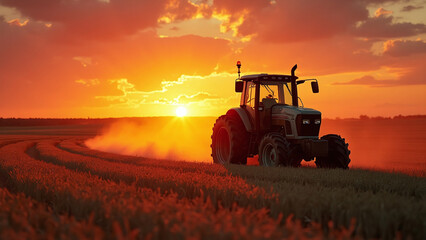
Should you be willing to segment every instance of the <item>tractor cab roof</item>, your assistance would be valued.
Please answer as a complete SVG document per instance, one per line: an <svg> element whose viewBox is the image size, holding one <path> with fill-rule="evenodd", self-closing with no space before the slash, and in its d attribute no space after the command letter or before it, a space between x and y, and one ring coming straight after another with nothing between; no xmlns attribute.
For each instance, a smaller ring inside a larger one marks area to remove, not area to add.
<svg viewBox="0 0 426 240"><path fill-rule="evenodd" d="M272 74L272 75L264 73L259 74L247 75L240 77L240 80L245 81L275 81L290 82L292 76L290 75L282 75ZM296 78L297 80L297 77Z"/></svg>

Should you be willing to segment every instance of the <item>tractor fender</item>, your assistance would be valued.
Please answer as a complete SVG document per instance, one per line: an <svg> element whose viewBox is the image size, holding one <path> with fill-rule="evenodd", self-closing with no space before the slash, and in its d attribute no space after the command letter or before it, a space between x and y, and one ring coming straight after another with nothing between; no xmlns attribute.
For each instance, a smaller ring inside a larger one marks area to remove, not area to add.
<svg viewBox="0 0 426 240"><path fill-rule="evenodd" d="M227 111L226 115L235 115L237 114L243 123L247 132L251 132L253 129L252 122L250 121L250 117L247 111L244 109L240 107L236 107L238 108L233 108Z"/></svg>

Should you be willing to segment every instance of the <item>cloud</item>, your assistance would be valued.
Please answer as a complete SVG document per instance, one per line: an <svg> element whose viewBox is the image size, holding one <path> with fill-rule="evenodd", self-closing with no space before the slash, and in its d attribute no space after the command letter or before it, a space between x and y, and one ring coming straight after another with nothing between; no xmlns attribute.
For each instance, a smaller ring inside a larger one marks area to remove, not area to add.
<svg viewBox="0 0 426 240"><path fill-rule="evenodd" d="M79 79L74 82L87 86L92 86L99 85L100 83L99 79Z"/></svg>
<svg viewBox="0 0 426 240"><path fill-rule="evenodd" d="M347 82L338 82L333 84L338 85L363 85L379 87L382 86L390 86L390 85L394 86L395 85L399 85L397 80L379 80L374 77L370 75L367 75L360 77Z"/></svg>
<svg viewBox="0 0 426 240"><path fill-rule="evenodd" d="M401 10L401 11L406 12L410 12L414 10L417 10L425 8L423 7L425 6L420 6L406 5L408 6L404 6Z"/></svg>
<svg viewBox="0 0 426 240"><path fill-rule="evenodd" d="M323 38L328 38L347 31L352 26L357 22L365 19L368 15L366 8L357 1L339 1L335 0L321 1L315 1L302 0L298 1L278 1L274 4L270 4L266 7L262 9L257 8L248 14L244 22L238 29L240 35L244 35L257 34L259 39L265 42L281 42L310 41Z"/></svg>
<svg viewBox="0 0 426 240"><path fill-rule="evenodd" d="M372 6L386 3L387 2L398 2L398 0L368 1L361 0L347 1L334 0L316 1L303 0L295 1L280 0L274 1L265 0L249 1L242 4L236 1L224 1L214 1L211 7L213 9L212 16L223 20L222 25L226 31L234 31L237 36L244 37L256 38L263 42L284 43L290 42L311 41L324 38L330 38L337 35L351 33L361 37L377 38L414 36L426 32L426 26L422 23L416 24L409 22L395 22L392 16L392 12L381 7L376 10L374 17L369 17L368 9Z"/></svg>
<svg viewBox="0 0 426 240"><path fill-rule="evenodd" d="M383 16L391 15L394 12L387 10L385 10L385 9L381 7L379 8L375 11L375 17L377 18Z"/></svg>
<svg viewBox="0 0 426 240"><path fill-rule="evenodd" d="M426 42L421 40L414 40L416 41L408 40L389 40L384 43L384 51L383 53L394 57L409 56L409 55L426 53Z"/></svg>
<svg viewBox="0 0 426 240"><path fill-rule="evenodd" d="M421 34L426 33L426 25L422 23L418 23L416 24L408 22L403 22L399 23L394 21L394 17L390 15L392 11L387 11L381 8L379 8L376 12L375 16L361 22L353 31L356 36L371 38L391 38L415 36Z"/></svg>
<svg viewBox="0 0 426 240"><path fill-rule="evenodd" d="M191 76L187 75L180 76L177 81L168 81L163 83L161 89L156 89L152 91L143 91L137 88L127 79L110 80L109 83L119 90L120 94L97 96L96 99L106 101L113 109L124 108L130 108L134 109L141 108L145 108L148 106L154 106L158 109L174 107L178 105L184 104L193 108L191 112L201 115L211 115L213 111L219 114L227 110L230 106L234 106L238 104L238 99L234 90L234 76L227 73L213 73L203 76L195 75ZM161 116L168 113L159 111Z"/></svg>
<svg viewBox="0 0 426 240"><path fill-rule="evenodd" d="M9 24L21 27L26 26L29 21L27 18L25 21L21 22L20 19L14 19L7 22L9 23Z"/></svg>
<svg viewBox="0 0 426 240"><path fill-rule="evenodd" d="M219 97L206 92L199 92L197 93L189 96L185 94L180 95L176 98L175 99L177 103L189 103L200 102L209 99L216 99Z"/></svg>
<svg viewBox="0 0 426 240"><path fill-rule="evenodd" d="M164 13L158 20L159 22L168 23L180 20L190 19L194 17L197 13L198 11L199 5L195 4L188 0L187 1L177 0L169 0L166 4Z"/></svg>
<svg viewBox="0 0 426 240"><path fill-rule="evenodd" d="M218 99L219 99L219 97L206 92L199 92L192 95L182 94L177 97L172 99L161 97L149 103L162 104L174 105L187 104L195 104L193 103L199 104L207 100Z"/></svg>
<svg viewBox="0 0 426 240"><path fill-rule="evenodd" d="M279 73L290 74L290 69L294 64L298 64L298 68L296 74L302 76L316 76L346 72L369 71L377 69L383 64L383 57L371 54L371 42L345 35L346 36L336 36L331 38L314 40L307 42L297 42L278 44L268 44L258 41L253 41L247 44L246 48L241 53L242 68L243 72L247 71L258 72L275 72ZM233 68L228 71L235 71Z"/></svg>
<svg viewBox="0 0 426 240"><path fill-rule="evenodd" d="M155 0L157 1L141 0L137 1L131 0L111 0L107 2L95 0L75 0L71 1L51 0L42 0L38 1L26 0L14 1L16 0L0 0L1 5L17 9L22 15L30 18L36 21L42 21L48 23L52 23L57 33L57 37L64 41L68 41L80 39L109 39L131 34L135 33L140 30L156 26L158 17L162 14L167 0Z"/></svg>
<svg viewBox="0 0 426 240"><path fill-rule="evenodd" d="M426 64L422 64L423 68L419 67L415 68L409 68L404 70L402 74L401 74L395 79L378 79L370 75L365 75L359 78L357 78L347 82L336 82L332 84L337 85L361 85L373 87L392 87L412 85L426 85L426 68Z"/></svg>
<svg viewBox="0 0 426 240"><path fill-rule="evenodd" d="M83 67L87 67L89 65L93 63L92 58L89 57L77 56L72 58L74 59L72 60L75 60L79 62L80 62Z"/></svg>
<svg viewBox="0 0 426 240"><path fill-rule="evenodd" d="M111 80L111 83L116 83L117 85L117 89L123 92L125 96L129 93L127 92L133 92L135 91L135 87L134 84L130 83L129 83L127 79L119 79L117 80Z"/></svg>
<svg viewBox="0 0 426 240"><path fill-rule="evenodd" d="M199 6L187 0L110 0L106 1L98 0L74 0L70 1L56 0L41 0L37 1L27 0L0 0L0 4L9 8L15 9L22 15L36 21L41 21L51 25L55 29L56 39L67 42L73 42L90 39L93 40L103 40L114 39L134 34L140 31L157 27L160 19L166 18L169 21L175 21L192 18L197 14Z"/></svg>

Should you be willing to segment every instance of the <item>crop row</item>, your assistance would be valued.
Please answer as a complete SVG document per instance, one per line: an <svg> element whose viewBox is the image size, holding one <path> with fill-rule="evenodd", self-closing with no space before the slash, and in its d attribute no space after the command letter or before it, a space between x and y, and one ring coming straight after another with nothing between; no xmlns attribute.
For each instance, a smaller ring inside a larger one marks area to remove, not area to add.
<svg viewBox="0 0 426 240"><path fill-rule="evenodd" d="M249 166L242 168L236 165L229 165L227 168L229 172L236 176L240 176L246 179L261 180L267 182L282 182L297 183L303 185L318 185L335 189L344 188L350 188L357 192L386 193L392 194L396 196L400 196L418 199L426 199L426 178L411 176L399 173L390 173L357 169L346 170L334 169L300 168L260 168L256 166Z"/></svg>
<svg viewBox="0 0 426 240"><path fill-rule="evenodd" d="M13 194L4 188L0 188L0 239L101 239L103 235L103 231L90 220L78 221L71 217L64 215L59 215L55 213L44 204L35 201L21 194Z"/></svg>
<svg viewBox="0 0 426 240"><path fill-rule="evenodd" d="M174 193L164 194L148 189L137 188L133 185L129 185L103 180L98 177L82 172L71 171L63 167L36 160L28 156L25 151L32 146L32 142L21 142L0 148L0 172L6 179L8 188L18 192L22 192L40 202L48 203L54 212L60 214L69 214L81 222L90 219L103 230L105 238L115 238L120 235L131 238L182 239L186 238L237 239L247 239L282 238L292 236L322 236L321 228L315 224L308 228L302 228L300 224L286 221L286 225L282 218L273 219L268 216L268 209L259 209L243 208L234 205L231 210L215 206L209 200L201 196L194 199L180 198ZM341 237L343 233L348 237L352 231L341 231L333 230L331 237Z"/></svg>
<svg viewBox="0 0 426 240"><path fill-rule="evenodd" d="M218 175L227 175L232 174L247 179L263 180L273 182L288 182L306 185L314 184L332 188L352 188L356 191L361 192L386 192L397 195L417 198L422 199L426 198L426 190L425 186L426 182L425 178L409 176L401 174L396 178L394 173L388 173L376 171L360 170L353 170L347 171L333 170L333 174L326 173L331 171L327 169L291 168L286 169L284 175L282 168L262 168L255 166L243 167L236 165L230 165L225 168L221 165L216 164L196 163L146 159L138 157L127 156L103 152L84 147L71 140L64 140L58 146L62 149L77 154L99 158L109 161L126 163L138 165L169 168L186 171L200 171L204 173ZM327 175L326 179L322 176Z"/></svg>
<svg viewBox="0 0 426 240"><path fill-rule="evenodd" d="M116 162L112 162L97 158L74 154L60 149L56 147L56 143L52 141L42 141L37 144L36 148L40 155L40 158L66 167L72 169L89 172L103 178L117 182L123 181L129 184L137 184L135 186L153 189L159 189L164 192L169 191L173 191L177 193L182 197L192 198L200 196L202 192L216 204L220 201L223 206L227 207L231 207L234 202L242 206L250 205L263 207L276 198L275 196L268 193L263 189L248 183L242 178L229 175L217 176L200 172L186 171L182 169L171 167L167 168L152 166L140 166Z"/></svg>
<svg viewBox="0 0 426 240"><path fill-rule="evenodd" d="M246 196L246 191L232 190L240 187L241 179L237 178L235 182L228 180L224 183L223 179L230 176L213 176L201 172L197 173L197 179L209 179L208 183L220 183L221 189L227 189L225 193L218 191L218 186L214 184L206 185L206 182L198 182L189 177L192 173L179 172L171 168L167 170L134 166L130 166L126 164L112 164L96 158L84 158L80 155L65 152L55 148L54 143L42 142L37 146L43 158L53 159L58 164L64 164L71 168L76 164L82 164L76 168L101 176L106 179L125 180L134 177L137 186L166 189L185 193L180 196L193 197L198 195L191 194L202 188L204 193L215 201L220 200L227 206L234 201L243 206L263 207L271 209L271 215L276 217L280 214L287 216L294 214L296 218L301 219L308 223L313 221L322 223L324 228L331 221L338 226L348 226L353 218L357 219L357 231L368 237L395 237L396 232L401 232L406 236L423 237L425 233L423 229L424 220L421 213L426 213L426 206L424 202L424 190L421 185L411 181L411 177L407 177L407 191L384 175L384 179L374 180L371 176L367 179L363 179L362 171L356 171L361 178L357 179L355 174L350 171L311 169L296 169L282 168L278 169L255 167L227 166L231 174L243 176L247 179L242 187L250 183L265 189L271 189L278 194L278 198L266 198L262 200ZM140 175L140 171L151 171L152 175ZM373 184L367 184L369 179L373 180ZM174 179L168 179L166 175L171 175ZM150 181L157 178L157 182ZM108 175L115 172L114 176ZM132 179L127 183L133 183Z"/></svg>
<svg viewBox="0 0 426 240"><path fill-rule="evenodd" d="M26 140L32 139L36 140L41 138L37 136L22 136L4 135L0 135L0 148L9 144L11 144Z"/></svg>
<svg viewBox="0 0 426 240"><path fill-rule="evenodd" d="M222 165L205 163L187 162L168 160L150 159L141 157L129 156L122 155L111 153L98 151L84 147L75 141L71 140L65 140L59 143L58 147L69 152L91 157L99 158L107 161L114 162L118 162L131 164L143 166L148 166L166 168L170 168L181 171L185 171L200 172L218 175L226 175L230 173Z"/></svg>

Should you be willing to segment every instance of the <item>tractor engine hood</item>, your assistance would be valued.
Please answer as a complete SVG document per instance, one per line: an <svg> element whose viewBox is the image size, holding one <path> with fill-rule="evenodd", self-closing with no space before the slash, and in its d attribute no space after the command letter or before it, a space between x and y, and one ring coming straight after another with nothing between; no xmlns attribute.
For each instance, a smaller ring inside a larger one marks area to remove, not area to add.
<svg viewBox="0 0 426 240"><path fill-rule="evenodd" d="M308 108L304 108L287 105L274 105L272 108L272 115L273 119L282 118L280 119L294 120L299 115L313 115L321 117L321 112L318 111L313 109Z"/></svg>
<svg viewBox="0 0 426 240"><path fill-rule="evenodd" d="M274 105L272 108L272 125L281 126L285 126L286 136L289 139L300 139L313 138L317 139L319 134L321 122L321 112L313 109L308 108L304 108L286 105Z"/></svg>

